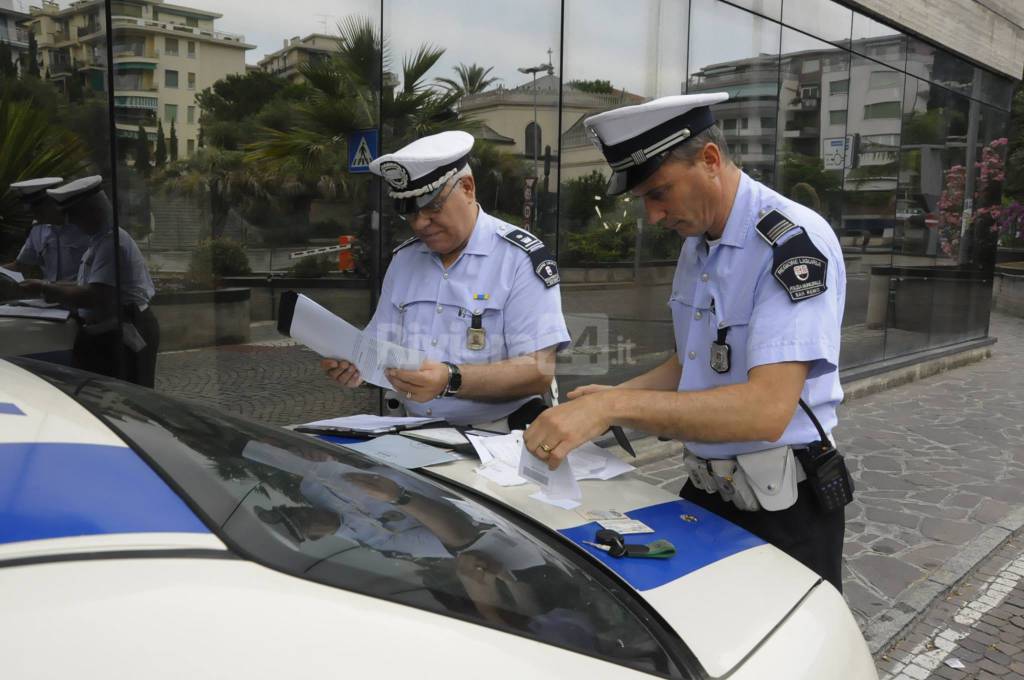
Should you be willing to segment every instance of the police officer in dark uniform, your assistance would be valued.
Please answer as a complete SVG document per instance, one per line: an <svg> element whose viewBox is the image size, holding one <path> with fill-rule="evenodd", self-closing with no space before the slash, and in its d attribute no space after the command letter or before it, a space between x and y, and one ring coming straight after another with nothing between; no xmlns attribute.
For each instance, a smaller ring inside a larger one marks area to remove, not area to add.
<svg viewBox="0 0 1024 680"><path fill-rule="evenodd" d="M554 468L576 447L615 424L682 440L689 478L680 496L728 519L784 550L840 589L845 504L852 500L852 483L831 437L842 396L838 370L846 282L841 248L828 223L817 214L752 179L730 161L724 137L715 123L710 106L729 98L724 92L669 97L592 116L584 125L613 170L608 194L630 193L644 202L648 219L684 237L670 296L676 344L675 353L663 365L617 386L591 385L570 392L570 401L541 414L524 436L527 449Z"/></svg>

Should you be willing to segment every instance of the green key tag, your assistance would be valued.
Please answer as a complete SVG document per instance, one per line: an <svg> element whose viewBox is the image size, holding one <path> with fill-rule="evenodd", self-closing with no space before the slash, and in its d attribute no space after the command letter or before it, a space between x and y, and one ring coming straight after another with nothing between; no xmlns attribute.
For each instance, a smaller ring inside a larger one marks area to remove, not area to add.
<svg viewBox="0 0 1024 680"><path fill-rule="evenodd" d="M666 559L676 554L676 549L670 541L663 539L659 539L645 545L639 545L627 544L625 557L633 557Z"/></svg>

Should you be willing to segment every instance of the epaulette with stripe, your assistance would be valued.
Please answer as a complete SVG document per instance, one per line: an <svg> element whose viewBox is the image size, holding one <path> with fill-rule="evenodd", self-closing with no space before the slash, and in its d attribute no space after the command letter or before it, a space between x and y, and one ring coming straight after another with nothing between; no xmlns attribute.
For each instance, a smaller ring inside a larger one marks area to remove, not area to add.
<svg viewBox="0 0 1024 680"><path fill-rule="evenodd" d="M396 254L397 253L404 248L415 243L419 241L419 237L413 236L403 242L393 249L392 254Z"/></svg>
<svg viewBox="0 0 1024 680"><path fill-rule="evenodd" d="M818 296L826 291L828 260L814 244L804 229L777 210L771 210L760 219L756 226L758 233L773 248L773 259L772 272L777 281L785 288L791 300L797 302ZM799 232L780 244L780 240L794 229Z"/></svg>
<svg viewBox="0 0 1024 680"><path fill-rule="evenodd" d="M555 260L546 246L540 239L526 231L518 228L514 228L504 231L499 231L498 236L527 253L531 260L535 273L543 282L545 286L549 288L559 284L560 278Z"/></svg>

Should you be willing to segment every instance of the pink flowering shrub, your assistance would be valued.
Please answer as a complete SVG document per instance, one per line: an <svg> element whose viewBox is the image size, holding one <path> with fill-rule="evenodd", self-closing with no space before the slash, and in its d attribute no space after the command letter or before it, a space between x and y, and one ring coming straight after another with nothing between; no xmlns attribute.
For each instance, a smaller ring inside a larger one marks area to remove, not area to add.
<svg viewBox="0 0 1024 680"><path fill-rule="evenodd" d="M975 169L978 173L972 199L974 210L970 218L974 222L984 217L991 225L992 232L998 232L1002 242L1005 229L1019 235L1024 219L1024 206L1014 214L1016 222L1009 223L1008 207L992 200L993 192L997 192L1005 178L1005 163L1003 157L1003 148L1009 143L1006 137L994 139L983 147L980 159L975 162ZM937 204L939 213L937 223L942 251L952 258L958 255L960 248L961 226L966 180L965 165L953 165L945 173L945 186Z"/></svg>

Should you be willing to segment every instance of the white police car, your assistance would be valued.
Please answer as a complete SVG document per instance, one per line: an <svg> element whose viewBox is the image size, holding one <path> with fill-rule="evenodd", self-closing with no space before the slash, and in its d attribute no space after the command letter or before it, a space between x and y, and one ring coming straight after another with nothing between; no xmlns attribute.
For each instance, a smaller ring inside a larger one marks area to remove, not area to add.
<svg viewBox="0 0 1024 680"><path fill-rule="evenodd" d="M577 513L530 500L526 487L490 487L464 461L414 473L387 468L339 446L217 412L121 382L35 361L0 362L0 657L4 678L265 678L310 677L596 678L659 676L673 678L876 678L863 638L840 595L803 566L731 524L635 479L583 483L585 506L625 509L674 543L678 552L667 560L615 559L580 543L596 530Z"/></svg>

